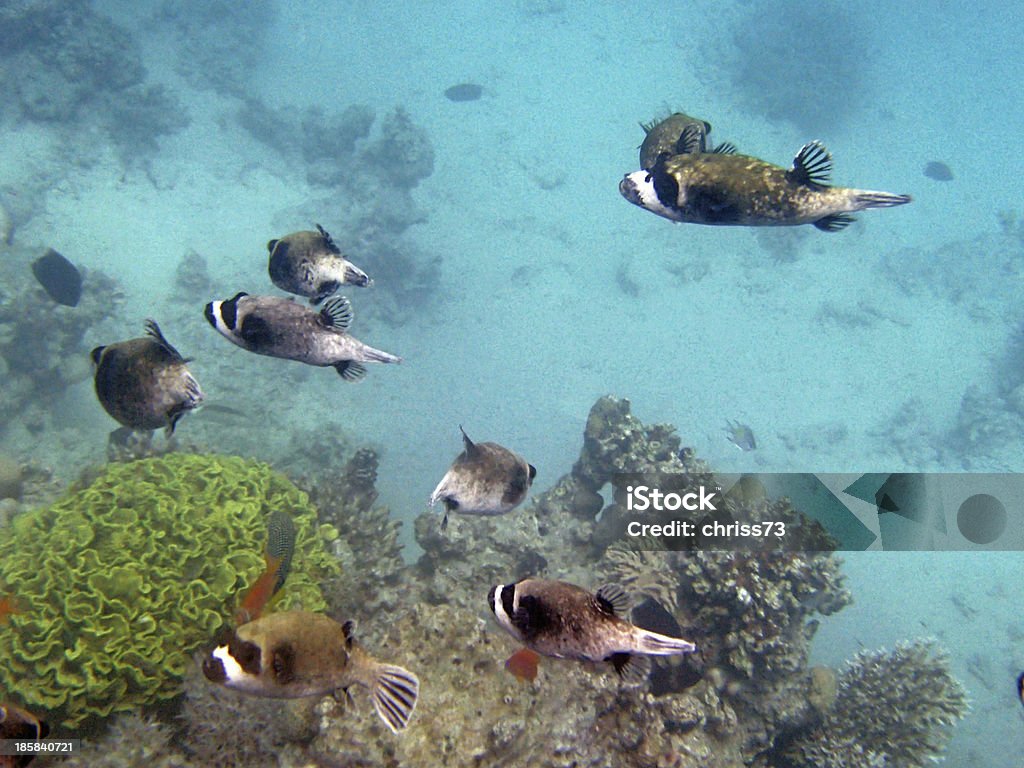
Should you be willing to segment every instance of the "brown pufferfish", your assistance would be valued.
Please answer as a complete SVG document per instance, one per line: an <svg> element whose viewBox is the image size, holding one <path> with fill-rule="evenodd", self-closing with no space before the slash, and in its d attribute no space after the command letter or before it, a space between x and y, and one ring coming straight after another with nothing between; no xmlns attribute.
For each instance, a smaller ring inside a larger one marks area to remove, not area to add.
<svg viewBox="0 0 1024 768"><path fill-rule="evenodd" d="M353 621L339 623L323 614L295 610L272 613L241 625L210 653L201 666L208 680L251 695L269 698L292 699L346 692L353 683L367 688L371 693L376 713L394 733L406 729L418 699L419 681L416 675L399 666L380 663L355 641Z"/></svg>
<svg viewBox="0 0 1024 768"><path fill-rule="evenodd" d="M491 442L474 443L460 425L464 446L463 452L456 458L431 495L429 503L432 508L439 501L445 506L442 528L446 527L450 512L471 515L494 516L508 513L523 501L536 475L536 468L516 453L498 444Z"/></svg>
<svg viewBox="0 0 1024 768"><path fill-rule="evenodd" d="M167 435L172 434L179 419L186 413L200 406L205 397L197 381L186 366L188 362L166 339L155 321L148 318L145 322L146 336L94 348L90 355L95 366L94 383L97 398L107 413L125 427L134 430L152 430L164 427Z"/></svg>
<svg viewBox="0 0 1024 768"><path fill-rule="evenodd" d="M893 207L911 202L911 196L886 192L830 186L828 182L832 167L832 156L820 142L815 141L804 145L797 154L791 167L786 169L751 156L729 153L685 153L659 159L651 170L642 170L627 174L619 184L620 192L629 202L672 221L715 225L780 226L811 224L825 232L839 231L855 220L850 213L871 208ZM693 134L697 129L690 127L686 130Z"/></svg>

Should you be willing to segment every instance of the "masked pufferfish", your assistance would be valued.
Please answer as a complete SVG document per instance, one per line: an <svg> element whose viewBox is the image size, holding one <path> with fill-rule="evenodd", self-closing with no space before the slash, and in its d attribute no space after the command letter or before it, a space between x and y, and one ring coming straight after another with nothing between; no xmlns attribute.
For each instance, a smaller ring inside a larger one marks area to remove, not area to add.
<svg viewBox="0 0 1024 768"><path fill-rule="evenodd" d="M800 148L789 170L754 157L730 152L692 152L660 157L651 170L641 170L625 175L619 186L620 193L629 202L672 221L715 225L784 226L811 224L825 232L839 231L855 220L850 213L867 209L892 207L912 202L910 195L830 186L828 182L832 167L832 157L822 143L813 141ZM700 141L698 128L689 125L680 139L685 145Z"/></svg>
<svg viewBox="0 0 1024 768"><path fill-rule="evenodd" d="M489 516L504 515L522 503L536 475L535 467L509 449L492 442L474 443L460 426L465 450L456 458L431 495L429 503L432 508L439 500L444 506L442 529L447 527L449 513Z"/></svg>
<svg viewBox="0 0 1024 768"><path fill-rule="evenodd" d="M269 241L267 247L269 255L268 268L269 275L274 285L285 291L309 298L311 304L317 305L345 284L367 287L373 283L366 273L346 259L329 234L321 225L316 224L317 231L300 231Z"/></svg>
<svg viewBox="0 0 1024 768"><path fill-rule="evenodd" d="M269 296L254 296L241 292L230 299L213 301L206 305L205 315L210 325L234 344L257 354L300 362L315 366L332 367L347 381L357 381L366 374L363 362L400 363L402 358L369 346L347 333L352 320L351 307L346 297L333 297L326 302L319 312L304 306L289 298Z"/></svg>
<svg viewBox="0 0 1024 768"><path fill-rule="evenodd" d="M681 655L695 651L696 647L692 642L642 629L625 619L630 601L619 585L605 585L595 593L564 581L527 578L512 584L492 587L488 595L488 604L498 623L525 646L543 656L589 662L609 662L625 681L635 683L645 679L650 669L649 656Z"/></svg>
<svg viewBox="0 0 1024 768"><path fill-rule="evenodd" d="M693 117L681 112L676 112L663 119L641 124L645 132L645 137L640 147L639 153L640 167L648 171L653 169L658 160L679 154L690 154L708 152L707 138L713 127L708 121ZM735 147L730 143L724 143L712 149L711 152L727 154L735 152Z"/></svg>
<svg viewBox="0 0 1024 768"><path fill-rule="evenodd" d="M344 693L355 683L371 691L375 710L390 730L397 733L407 727L418 699L419 683L417 676L402 667L378 662L355 641L353 621L339 623L323 614L294 610L273 613L241 625L203 661L202 669L208 680L248 694L262 697L290 699Z"/></svg>
<svg viewBox="0 0 1024 768"><path fill-rule="evenodd" d="M163 427L168 436L172 434L179 419L186 413L200 406L205 398L198 382L187 368L188 361L166 340L155 320L147 319L145 323L146 336L94 348L90 354L95 367L94 384L98 400L109 415L129 430L153 430Z"/></svg>

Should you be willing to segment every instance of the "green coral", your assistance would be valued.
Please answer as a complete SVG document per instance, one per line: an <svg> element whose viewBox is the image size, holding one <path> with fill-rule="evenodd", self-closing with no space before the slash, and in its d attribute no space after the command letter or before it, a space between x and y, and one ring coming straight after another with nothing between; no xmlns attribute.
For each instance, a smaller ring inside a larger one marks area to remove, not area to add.
<svg viewBox="0 0 1024 768"><path fill-rule="evenodd" d="M176 696L192 652L209 641L234 609L240 595L266 567L263 555L267 517L273 509L291 514L297 530L295 557L279 606L322 610L326 605L318 584L340 571L336 560L329 554L327 542L337 532L317 525L316 512L305 493L267 465L235 457L173 453L164 457L108 466L89 486L74 491L52 506L17 517L0 540L0 583L17 596L20 610L0 630L0 691L74 729L93 716L102 717Z"/></svg>

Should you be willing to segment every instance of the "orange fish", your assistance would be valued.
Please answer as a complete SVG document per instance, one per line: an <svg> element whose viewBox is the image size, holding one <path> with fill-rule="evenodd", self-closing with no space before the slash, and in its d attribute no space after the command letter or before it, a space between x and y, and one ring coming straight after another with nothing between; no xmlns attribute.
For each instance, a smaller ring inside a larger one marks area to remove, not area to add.
<svg viewBox="0 0 1024 768"><path fill-rule="evenodd" d="M505 668L520 680L530 682L534 681L537 675L540 656L534 651L528 648L522 648L507 659L505 663Z"/></svg>
<svg viewBox="0 0 1024 768"><path fill-rule="evenodd" d="M2 596L0 599L0 625L4 625L8 623L10 614L21 614L23 610L19 602L16 598L9 596Z"/></svg>
<svg viewBox="0 0 1024 768"><path fill-rule="evenodd" d="M267 542L265 552L266 568L245 594L235 614L236 625L241 625L259 618L266 606L283 585L288 574L294 549L295 535L294 523L288 514L275 510L271 515L268 525Z"/></svg>

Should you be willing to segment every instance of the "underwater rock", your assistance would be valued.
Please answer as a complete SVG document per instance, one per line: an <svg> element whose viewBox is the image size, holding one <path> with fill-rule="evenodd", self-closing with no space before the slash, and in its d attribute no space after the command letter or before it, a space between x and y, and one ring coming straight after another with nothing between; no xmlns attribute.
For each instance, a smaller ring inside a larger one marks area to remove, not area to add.
<svg viewBox="0 0 1024 768"><path fill-rule="evenodd" d="M599 399L591 408L585 428L583 449L571 473L587 488L596 492L612 481L614 474L626 472L681 472L683 468L677 457L681 442L672 425L653 425L646 427L631 414L631 403L627 400L606 396Z"/></svg>
<svg viewBox="0 0 1024 768"><path fill-rule="evenodd" d="M194 250L190 248L182 257L175 269L174 278L174 293L176 297L193 301L198 297L209 295L212 290L213 284L210 277L206 258Z"/></svg>
<svg viewBox="0 0 1024 768"><path fill-rule="evenodd" d="M8 104L15 105L28 119L51 122L75 122L93 118L86 105L104 104L107 93L117 92L141 82L146 77L139 44L126 30L93 9L91 3L78 0L63 2L42 1L5 4L0 12L0 25L5 31L5 45L0 54L8 70L5 80L16 93L0 93Z"/></svg>
<svg viewBox="0 0 1024 768"><path fill-rule="evenodd" d="M109 99L109 104L102 114L103 124L125 166L131 167L153 156L160 149L159 138L181 132L191 124L191 118L185 105L175 93L162 84L150 85L137 85L120 92L115 99Z"/></svg>
<svg viewBox="0 0 1024 768"><path fill-rule="evenodd" d="M314 167L329 160L346 160L352 156L358 141L365 138L369 135L376 116L375 110L370 105L357 104L348 106L339 114L325 114L319 106L308 107L301 118L301 150L303 158Z"/></svg>
<svg viewBox="0 0 1024 768"><path fill-rule="evenodd" d="M373 645L397 649L401 665L432 671L414 721L400 739L395 739L378 722L371 708L348 709L328 698L321 703L324 727L311 744L311 754L348 765L428 766L442 764L451 768L498 765L514 768L567 768L584 765L635 768L657 765L660 757L672 752L702 756L679 766L723 768L740 764L735 742L710 732L729 717L717 706L708 706L702 698L707 691L657 698L636 689L621 687L614 674L604 674L578 664L545 658L536 682L527 685L503 669L503 661L515 647L495 622L478 619L479 610L445 604L415 607L382 629L383 637L373 638Z"/></svg>
<svg viewBox="0 0 1024 768"><path fill-rule="evenodd" d="M66 768L124 768L128 766L145 766L149 768L191 768L193 764L175 744L177 740L175 730L152 715L133 712L114 717L104 735L83 740L74 754L61 760L60 765ZM212 768L216 768L217 763L208 763Z"/></svg>
<svg viewBox="0 0 1024 768"><path fill-rule="evenodd" d="M340 471L321 471L300 481L300 485L307 487L320 521L343 533L333 544L335 553L342 563L347 577L343 582L332 585L325 593L331 608L362 623L397 609L407 596L400 583L405 567L398 538L402 522L392 518L388 507L374 506L378 495L375 485L379 458L374 450L364 448L356 451ZM321 462L324 455L344 455L340 452L319 455Z"/></svg>
<svg viewBox="0 0 1024 768"><path fill-rule="evenodd" d="M184 696L179 721L183 727L177 742L196 764L205 768L233 768L238 765L250 768L278 768L282 746L289 741L307 740L315 734L296 727L296 708L286 701L253 697L210 683L201 672L201 655L197 654L191 661L184 676L183 689ZM301 708L312 710L313 701L301 701Z"/></svg>
<svg viewBox="0 0 1024 768"><path fill-rule="evenodd" d="M430 176L434 169L434 150L425 129L413 123L411 116L404 108L398 107L381 121L378 138L366 145L360 153L360 158L369 169L373 177L386 186L402 189L412 189L422 180Z"/></svg>
<svg viewBox="0 0 1024 768"><path fill-rule="evenodd" d="M252 80L259 67L264 51L275 44L269 37L279 12L275 2L238 5L228 0L164 0L155 15L157 21L175 32L177 37L176 70L195 88L214 91L227 96L245 98L253 92Z"/></svg>
<svg viewBox="0 0 1024 768"><path fill-rule="evenodd" d="M20 499L22 491L23 470L21 464L6 454L0 454L0 499Z"/></svg>

